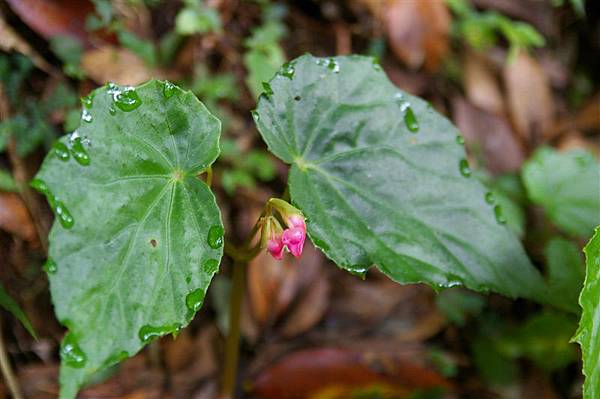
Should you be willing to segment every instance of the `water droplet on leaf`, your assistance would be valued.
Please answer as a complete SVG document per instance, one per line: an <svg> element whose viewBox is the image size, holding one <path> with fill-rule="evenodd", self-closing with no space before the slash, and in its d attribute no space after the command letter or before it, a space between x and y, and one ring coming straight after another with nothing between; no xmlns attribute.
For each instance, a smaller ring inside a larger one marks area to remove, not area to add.
<svg viewBox="0 0 600 399"><path fill-rule="evenodd" d="M76 368L81 368L85 366L87 359L87 357L84 352L80 349L74 336L69 332L64 338L61 344L60 353L61 358L64 364L71 367Z"/></svg>
<svg viewBox="0 0 600 399"><path fill-rule="evenodd" d="M465 177L470 177L471 175L471 169L470 169L468 161L465 159L461 159L459 163L459 169L461 174Z"/></svg>
<svg viewBox="0 0 600 399"><path fill-rule="evenodd" d="M494 208L494 212L496 220L499 224L505 224L507 221L503 214L503 213L502 209L500 205L496 205Z"/></svg>
<svg viewBox="0 0 600 399"><path fill-rule="evenodd" d="M465 142L463 136L461 135L457 135L456 138L456 143L460 145L464 145Z"/></svg>
<svg viewBox="0 0 600 399"><path fill-rule="evenodd" d="M340 69L340 65L339 64L335 59L331 58L328 62L327 64L327 68L331 70L335 73L339 73Z"/></svg>
<svg viewBox="0 0 600 399"><path fill-rule="evenodd" d="M372 62L373 69L377 71L381 71L382 69L381 65L380 64L379 59L375 57L373 57Z"/></svg>
<svg viewBox="0 0 600 399"><path fill-rule="evenodd" d="M274 94L271 85L267 82L263 82L262 85L264 90L264 94L268 95L266 96L271 96Z"/></svg>
<svg viewBox="0 0 600 399"><path fill-rule="evenodd" d="M410 106L406 108L406 110L404 114L404 123L408 130L414 133L418 132L419 128L419 125L415 115L411 107Z"/></svg>
<svg viewBox="0 0 600 399"><path fill-rule="evenodd" d="M168 99L168 98L172 97L175 92L176 86L172 83L168 81L165 81L163 84L163 93L164 97Z"/></svg>
<svg viewBox="0 0 600 399"><path fill-rule="evenodd" d="M44 271L49 274L55 274L57 270L57 265L55 261L51 258L49 257L45 263L44 262L43 269Z"/></svg>
<svg viewBox="0 0 600 399"><path fill-rule="evenodd" d="M72 216L69 211L64 204L64 203L51 195L48 195L48 200L50 205L52 209L59 221L62 226L66 229L72 228L74 224L74 220Z"/></svg>
<svg viewBox="0 0 600 399"><path fill-rule="evenodd" d="M93 94L93 92L86 96L81 98L81 102L83 106L87 109L91 109L93 105L94 92Z"/></svg>
<svg viewBox="0 0 600 399"><path fill-rule="evenodd" d="M53 151L56 156L63 161L68 161L70 157L68 148L64 143L60 142L56 142L53 146Z"/></svg>
<svg viewBox="0 0 600 399"><path fill-rule="evenodd" d="M252 110L251 113L252 116L254 121L257 122L260 120L260 116L258 112L256 110Z"/></svg>
<svg viewBox="0 0 600 399"><path fill-rule="evenodd" d="M211 274L215 273L218 269L219 265L219 261L215 259L208 259L202 264L202 268L204 272Z"/></svg>
<svg viewBox="0 0 600 399"><path fill-rule="evenodd" d="M194 312L198 311L201 308L205 294L204 290L200 288L189 293L186 297L185 302L186 300L186 305L188 309Z"/></svg>
<svg viewBox="0 0 600 399"><path fill-rule="evenodd" d="M182 327L176 323L171 325L161 326L157 326L145 325L141 327L138 333L139 339L144 343L148 343L153 340L157 338L172 332L178 331Z"/></svg>
<svg viewBox="0 0 600 399"><path fill-rule="evenodd" d="M30 186L36 190L38 192L44 195L48 195L50 191L49 190L45 182L39 178L35 178L30 182Z"/></svg>
<svg viewBox="0 0 600 399"><path fill-rule="evenodd" d="M83 145L80 137L77 137L72 140L71 149L71 153L75 159L80 165L84 166L88 166L90 163L90 159L88 154Z"/></svg>
<svg viewBox="0 0 600 399"><path fill-rule="evenodd" d="M208 245L212 248L215 249L219 248L223 245L223 241L224 231L223 227L218 225L213 225L209 230L207 241Z"/></svg>
<svg viewBox="0 0 600 399"><path fill-rule="evenodd" d="M114 116L115 114L116 116L116 109L112 104L109 108L109 114Z"/></svg>
<svg viewBox="0 0 600 399"><path fill-rule="evenodd" d="M485 200L488 204L493 205L495 202L495 195L491 192L487 192L485 195Z"/></svg>
<svg viewBox="0 0 600 399"><path fill-rule="evenodd" d="M112 96L114 103L117 107L123 111L128 112L132 111L139 107L143 103L139 97L135 88L131 87L127 87L121 88L112 83L109 83L108 88L108 93Z"/></svg>
<svg viewBox="0 0 600 399"><path fill-rule="evenodd" d="M92 116L87 109L82 109L81 118L84 122L89 123L91 123L93 119Z"/></svg>
<svg viewBox="0 0 600 399"><path fill-rule="evenodd" d="M295 69L292 63L286 63L281 67L280 74L292 80L295 73Z"/></svg>

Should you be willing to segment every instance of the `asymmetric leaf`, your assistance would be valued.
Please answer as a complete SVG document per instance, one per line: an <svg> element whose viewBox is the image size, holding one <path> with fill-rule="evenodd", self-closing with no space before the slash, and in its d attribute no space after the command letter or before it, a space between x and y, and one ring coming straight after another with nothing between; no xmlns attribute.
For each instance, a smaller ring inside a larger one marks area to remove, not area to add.
<svg viewBox="0 0 600 399"><path fill-rule="evenodd" d="M594 235L585 248L587 271L583 289L580 296L579 301L582 311L582 315L575 340L581 345L583 361L583 373L586 377L583 389L583 395L584 399L597 399L600 395L600 366L599 362L600 356L600 226L596 228Z"/></svg>
<svg viewBox="0 0 600 399"><path fill-rule="evenodd" d="M54 145L32 185L46 196L57 218L50 234L49 260L45 267L49 275L52 296L57 317L69 330L61 345L61 398L74 398L78 389L99 371L133 355L154 338L177 331L189 322L202 303L206 290L222 256L223 228L213 194L197 175L218 158L220 122L192 95L167 82L151 81L135 89L109 85L95 91L83 100L82 122L77 130Z"/></svg>
<svg viewBox="0 0 600 399"><path fill-rule="evenodd" d="M461 284L476 290L492 290L514 297L519 296L548 301L544 279L527 258L518 240L505 224L505 217L495 200L471 174L459 132L448 120L437 113L424 101L400 91L387 78L381 67L371 58L356 56L338 57L327 59L305 55L288 64L267 84L253 115L260 132L274 154L291 165L289 187L292 201L308 218L308 233L314 244L341 267L355 273L364 273L372 264L396 281L403 283L425 282L435 287L447 287Z"/></svg>

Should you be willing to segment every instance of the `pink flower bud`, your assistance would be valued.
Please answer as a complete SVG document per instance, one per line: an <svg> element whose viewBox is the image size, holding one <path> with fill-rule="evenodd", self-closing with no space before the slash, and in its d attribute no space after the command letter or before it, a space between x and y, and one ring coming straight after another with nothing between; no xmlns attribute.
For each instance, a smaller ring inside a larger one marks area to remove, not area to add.
<svg viewBox="0 0 600 399"><path fill-rule="evenodd" d="M267 243L267 250L275 260L280 260L283 258L283 253L284 245L282 241L281 237L276 237L269 239Z"/></svg>
<svg viewBox="0 0 600 399"><path fill-rule="evenodd" d="M282 242L288 249L292 255L296 257L300 257L303 250L303 247L306 236L306 232L305 227L292 227L287 229L283 233L282 238Z"/></svg>

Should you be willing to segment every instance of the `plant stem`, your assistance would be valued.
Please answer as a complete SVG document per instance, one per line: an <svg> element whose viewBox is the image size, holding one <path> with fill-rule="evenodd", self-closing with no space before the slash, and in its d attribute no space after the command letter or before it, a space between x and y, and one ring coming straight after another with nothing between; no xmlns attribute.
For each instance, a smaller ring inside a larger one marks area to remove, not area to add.
<svg viewBox="0 0 600 399"><path fill-rule="evenodd" d="M13 399L23 399L23 398L17 379L16 379L10 364L10 361L5 348L3 335L2 332L2 326L0 322L0 368L9 390Z"/></svg>
<svg viewBox="0 0 600 399"><path fill-rule="evenodd" d="M242 300L244 295L245 281L245 274L246 264L241 262L235 261L233 265L233 274L230 294L229 315L229 327L225 345L225 361L223 374L221 394L223 399L233 399L235 392L239 356L240 336L240 321Z"/></svg>

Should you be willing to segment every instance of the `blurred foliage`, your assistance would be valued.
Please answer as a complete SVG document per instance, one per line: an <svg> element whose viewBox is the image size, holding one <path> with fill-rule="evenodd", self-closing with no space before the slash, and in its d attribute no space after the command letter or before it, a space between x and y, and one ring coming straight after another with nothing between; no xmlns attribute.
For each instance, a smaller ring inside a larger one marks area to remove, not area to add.
<svg viewBox="0 0 600 399"><path fill-rule="evenodd" d="M10 192L14 192L18 191L16 183L11 174L7 171L3 169L0 169L0 191Z"/></svg>
<svg viewBox="0 0 600 399"><path fill-rule="evenodd" d="M201 33L213 32L221 30L221 21L218 12L213 8L207 6L203 0L184 0L184 6L177 15L175 21L175 29L178 34L184 35L203 34Z"/></svg>
<svg viewBox="0 0 600 399"><path fill-rule="evenodd" d="M583 258L580 250L575 243L558 237L555 237L547 243L544 250L547 266L548 281L551 289L556 296L564 297L565 309L571 310L575 312L579 312L578 300L579 294L582 288L585 275L585 268Z"/></svg>
<svg viewBox="0 0 600 399"><path fill-rule="evenodd" d="M241 187L251 189L256 187L258 181L267 182L273 179L276 171L273 159L268 153L262 150L251 150L244 154L240 150L237 144L233 140L225 139L221 141L221 160L225 162L230 167L223 170L221 177L221 183L225 191L230 195L234 194L236 188Z"/></svg>
<svg viewBox="0 0 600 399"><path fill-rule="evenodd" d="M77 79L85 79L85 72L80 67L80 63L83 52L83 49L79 41L69 36L55 36L50 39L50 48L63 63L63 71L68 76Z"/></svg>
<svg viewBox="0 0 600 399"><path fill-rule="evenodd" d="M509 60L514 58L519 50L527 50L534 47L541 47L545 45L545 39L534 27L529 24L522 22L514 21L507 17L494 11L490 11L478 12L471 6L468 0L446 0L446 2L457 17L453 21L453 29L454 35L465 40L469 45L478 50L485 50L490 48L495 45L498 40L500 34L509 44Z"/></svg>
<svg viewBox="0 0 600 399"><path fill-rule="evenodd" d="M244 64L248 72L246 82L253 96L257 98L263 90L262 83L271 79L285 61L286 57L279 42L286 34L286 26L282 23L282 19L285 15L287 9L281 5L273 5L267 2L262 2L262 12L263 24L253 29L250 37L244 43L248 50L244 55Z"/></svg>
<svg viewBox="0 0 600 399"><path fill-rule="evenodd" d="M468 316L471 316L480 314L486 304L486 300L477 293L460 288L450 288L440 292L436 297L436 304L438 308L446 317L449 321L461 327L465 325Z"/></svg>
<svg viewBox="0 0 600 399"><path fill-rule="evenodd" d="M26 315L21 308L13 298L7 293L2 285L0 285L0 306L11 313L16 317L33 337L37 339L36 333L34 329Z"/></svg>

